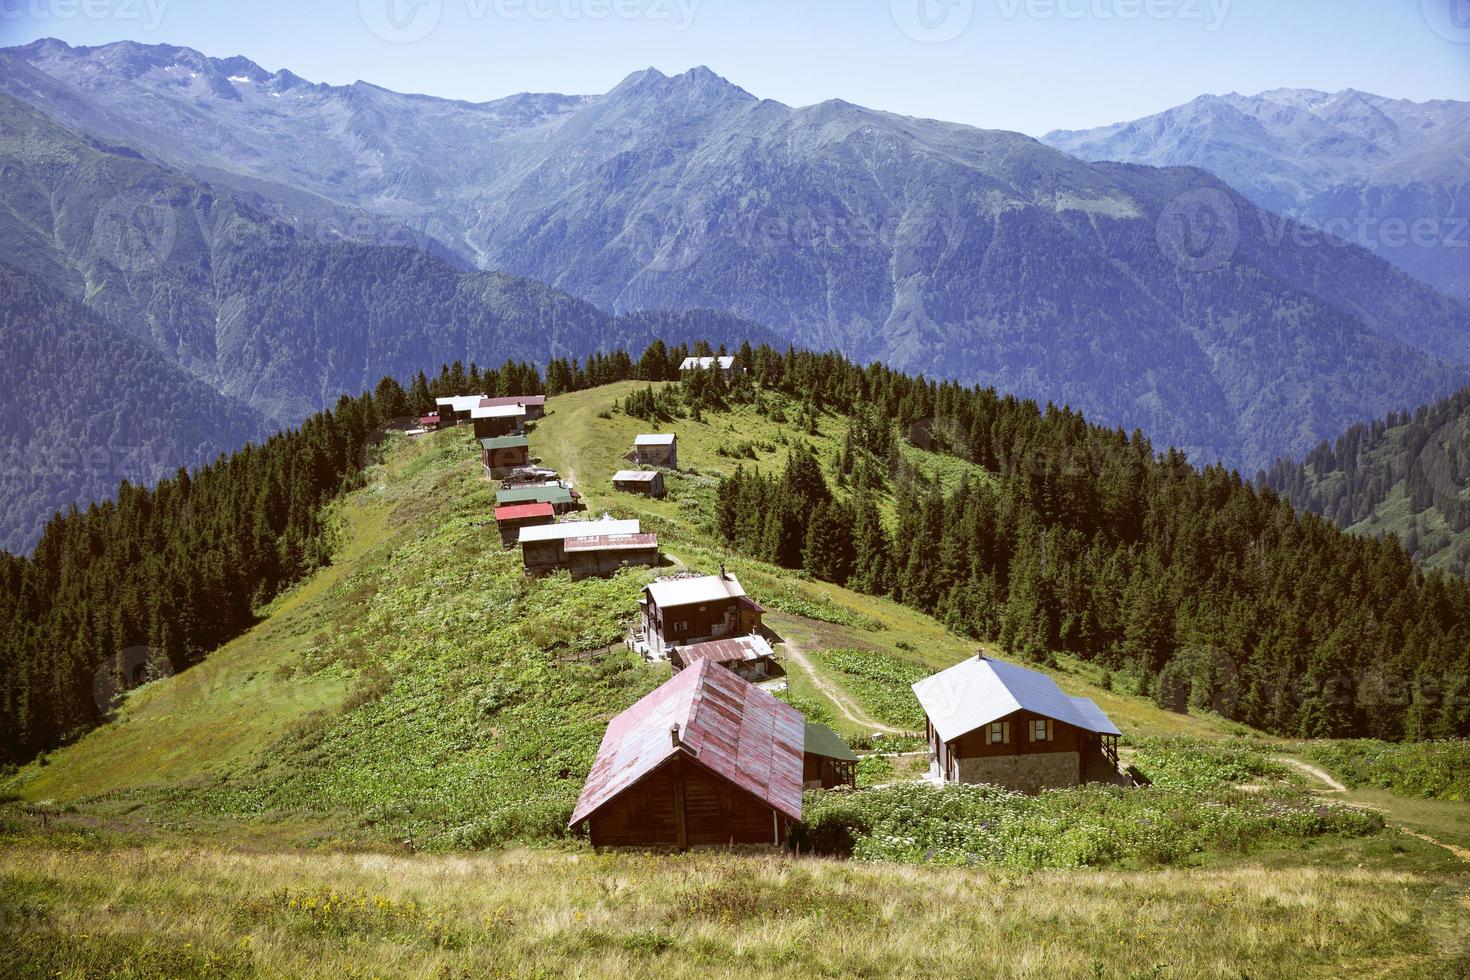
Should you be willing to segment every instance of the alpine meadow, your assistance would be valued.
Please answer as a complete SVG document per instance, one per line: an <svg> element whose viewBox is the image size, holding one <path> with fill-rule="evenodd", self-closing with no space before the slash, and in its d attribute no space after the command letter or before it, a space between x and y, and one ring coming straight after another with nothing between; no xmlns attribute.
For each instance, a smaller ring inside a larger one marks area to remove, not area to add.
<svg viewBox="0 0 1470 980"><path fill-rule="evenodd" d="M966 3L725 0L469 4L388 0L303 5L0 3L0 977L20 978L939 977L943 978L1470 977L1470 99L1463 70L1470 37L1455 2Z"/></svg>

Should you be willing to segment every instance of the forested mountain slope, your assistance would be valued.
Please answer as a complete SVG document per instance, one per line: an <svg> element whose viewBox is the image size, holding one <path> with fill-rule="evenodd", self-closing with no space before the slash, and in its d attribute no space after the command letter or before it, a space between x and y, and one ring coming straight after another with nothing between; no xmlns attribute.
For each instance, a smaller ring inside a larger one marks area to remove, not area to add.
<svg viewBox="0 0 1470 980"><path fill-rule="evenodd" d="M293 203L302 194L413 227L476 266L533 277L611 311L704 307L732 311L805 346L1067 403L1104 422L1143 430L1199 460L1254 466L1311 446L1369 412L1442 396L1470 379L1470 308L1447 300L1359 248L1316 248L1217 180L1197 172L1085 163L1021 135L896 116L836 101L798 109L755 97L704 68L673 77L643 70L599 96L520 95L480 105L394 93L372 85L324 86L238 58L212 59L186 48L123 43L88 49L43 41L3 52L4 89L66 122L243 193L270 214L318 232L320 223Z"/></svg>
<svg viewBox="0 0 1470 980"><path fill-rule="evenodd" d="M57 511L111 497L122 480L148 485L185 467L197 467L251 440L265 437L274 426L242 402L221 394L175 366L146 344L113 330L94 313L6 265L0 264L0 405L0 549L25 552L34 545L47 518Z"/></svg>
<svg viewBox="0 0 1470 980"><path fill-rule="evenodd" d="M1414 558L1428 567L1443 568L1463 577L1470 568L1470 437L1470 389L1414 411L1395 412L1380 420L1352 427L1331 443L1325 441L1300 460L1281 460L1260 475L1260 482L1282 493L1298 508L1322 515L1355 533L1379 536L1393 533Z"/></svg>
<svg viewBox="0 0 1470 980"><path fill-rule="evenodd" d="M1054 131L1043 138L1050 145L1088 160L1111 160L1160 166L1196 166L1212 172L1268 211L1295 217L1344 241L1365 247L1436 288L1460 296L1470 296L1470 103L1448 99L1419 103L1350 90L1333 93L1299 89L1280 89L1254 95L1205 95L1188 103L1145 118L1082 131Z"/></svg>

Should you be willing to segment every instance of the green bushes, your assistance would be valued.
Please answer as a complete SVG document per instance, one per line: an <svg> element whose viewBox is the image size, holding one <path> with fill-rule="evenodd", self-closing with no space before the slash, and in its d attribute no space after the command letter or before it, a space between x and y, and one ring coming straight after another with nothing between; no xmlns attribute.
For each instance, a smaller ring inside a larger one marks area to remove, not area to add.
<svg viewBox="0 0 1470 980"><path fill-rule="evenodd" d="M1184 736L1143 738L1137 741L1134 763L1154 785L1162 788L1203 790L1267 779L1281 779L1290 775L1288 770L1243 739L1210 741Z"/></svg>
<svg viewBox="0 0 1470 980"><path fill-rule="evenodd" d="M1265 844L1282 844L1335 833L1363 835L1383 828L1382 816L1337 804L1327 804L1291 791L1246 794L1161 788L1131 789L1099 785L1048 791L1035 797L987 786L956 785L939 788L919 783L863 792L809 792L805 801L805 822L796 841L803 849L873 861L995 866L1017 870L1134 865L1174 865L1203 852L1243 852Z"/></svg>
<svg viewBox="0 0 1470 980"><path fill-rule="evenodd" d="M1398 795L1451 800L1470 800L1470 740L1448 740L1398 744L1366 739L1353 741L1313 743L1304 751L1308 758L1330 769L1351 787L1369 786L1388 790Z"/></svg>
<svg viewBox="0 0 1470 980"><path fill-rule="evenodd" d="M911 688L913 683L932 673L931 669L870 651L853 649L815 650L812 655L826 668L842 674L841 683L867 710L884 723L922 732L925 722L923 712Z"/></svg>

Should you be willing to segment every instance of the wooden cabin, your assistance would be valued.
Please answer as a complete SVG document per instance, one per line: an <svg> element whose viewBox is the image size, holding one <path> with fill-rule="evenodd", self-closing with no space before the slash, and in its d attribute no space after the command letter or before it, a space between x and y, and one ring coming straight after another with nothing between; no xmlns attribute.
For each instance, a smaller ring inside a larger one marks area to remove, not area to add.
<svg viewBox="0 0 1470 980"><path fill-rule="evenodd" d="M648 654L659 659L667 658L669 648L752 634L760 631L763 608L746 595L737 578L722 569L720 574L658 581L645 587L640 602L640 619Z"/></svg>
<svg viewBox="0 0 1470 980"><path fill-rule="evenodd" d="M559 515L577 509L580 505L579 495L570 485L560 482L529 485L499 489L496 494L496 505L501 506L510 504L535 502L550 503Z"/></svg>
<svg viewBox="0 0 1470 980"><path fill-rule="evenodd" d="M525 436L516 435L484 438L479 440L482 451L482 463L487 473L491 478L500 479L510 476L517 470L529 466L529 442Z"/></svg>
<svg viewBox="0 0 1470 980"><path fill-rule="evenodd" d="M633 449L629 457L635 463L677 469L677 442L676 435L672 433L646 433L635 436Z"/></svg>
<svg viewBox="0 0 1470 980"><path fill-rule="evenodd" d="M494 513L503 547L510 548L518 544L520 530L526 527L545 525L555 523L554 509L550 503L524 503L497 507Z"/></svg>
<svg viewBox="0 0 1470 980"><path fill-rule="evenodd" d="M667 648L671 669L676 673L704 659L708 659L734 672L749 682L759 684L784 677L786 671L776 660L770 643L758 633Z"/></svg>
<svg viewBox="0 0 1470 980"><path fill-rule="evenodd" d="M470 420L471 413L483 399L484 395L459 395L436 398L437 413L441 420L441 427L447 427Z"/></svg>
<svg viewBox="0 0 1470 980"><path fill-rule="evenodd" d="M640 521L603 519L598 521L569 521L521 528L518 538L522 551L523 564L527 574L542 574L571 567L566 548L569 539L592 538L600 536L641 535Z"/></svg>
<svg viewBox="0 0 1470 980"><path fill-rule="evenodd" d="M544 416L546 395L530 395L528 396L506 396L482 399L478 406L482 408L488 408L506 406L518 406L524 409L524 421L533 421Z"/></svg>
<svg viewBox="0 0 1470 980"><path fill-rule="evenodd" d="M627 534L600 534L566 539L563 546L567 566L573 579L608 576L626 567L653 567L658 565L660 557L657 535L652 533L631 533Z"/></svg>
<svg viewBox="0 0 1470 980"><path fill-rule="evenodd" d="M655 470L620 470L612 476L613 489L659 499L665 495L665 486L662 472Z"/></svg>
<svg viewBox="0 0 1470 980"><path fill-rule="evenodd" d="M706 659L678 674L614 718L607 729L568 825L586 825L593 847L686 848L743 845L782 846L802 813L804 718L799 711Z"/></svg>
<svg viewBox="0 0 1470 980"><path fill-rule="evenodd" d="M737 364L734 356L721 356L687 357L682 361L680 369L681 376L693 371L704 370L718 370L727 382L742 370Z"/></svg>
<svg viewBox="0 0 1470 980"><path fill-rule="evenodd" d="M435 431L439 429L441 421L440 417L437 413L421 416L418 420L419 427L427 431Z"/></svg>
<svg viewBox="0 0 1470 980"><path fill-rule="evenodd" d="M803 784L805 789L829 789L841 786L855 788L855 772L858 758L847 743L832 728L808 720L805 724L805 738L803 756Z"/></svg>
<svg viewBox="0 0 1470 980"><path fill-rule="evenodd" d="M473 424L475 438L481 440L518 434L522 431L526 413L524 407L517 405L501 405L487 406L478 405L470 411L470 418Z"/></svg>
<svg viewBox="0 0 1470 980"><path fill-rule="evenodd" d="M981 654L913 684L913 689L925 712L932 774L946 782L985 783L1030 793L1094 781L1126 782L1119 773L1117 747L1120 731L1091 699L1066 696L1048 675Z"/></svg>

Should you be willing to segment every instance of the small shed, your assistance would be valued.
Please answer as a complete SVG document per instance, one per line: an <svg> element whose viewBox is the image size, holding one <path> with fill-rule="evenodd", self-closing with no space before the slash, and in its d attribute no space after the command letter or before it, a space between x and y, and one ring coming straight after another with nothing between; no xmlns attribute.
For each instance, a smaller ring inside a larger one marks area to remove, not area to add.
<svg viewBox="0 0 1470 980"><path fill-rule="evenodd" d="M676 435L672 433L645 433L636 436L630 459L639 464L665 467L673 469L677 469L677 444Z"/></svg>
<svg viewBox="0 0 1470 980"><path fill-rule="evenodd" d="M520 530L525 527L551 524L555 522L554 508L548 503L524 503L497 507L494 513L503 546L509 548L517 545Z"/></svg>
<svg viewBox="0 0 1470 980"><path fill-rule="evenodd" d="M516 471L529 465L529 442L525 436L512 435L479 439L483 465L489 477L497 479L508 477Z"/></svg>
<svg viewBox="0 0 1470 980"><path fill-rule="evenodd" d="M612 482L616 490L657 498L665 496L663 473L657 470L620 470L613 475Z"/></svg>
<svg viewBox="0 0 1470 980"><path fill-rule="evenodd" d="M980 654L913 684L913 690L925 712L932 773L946 782L986 783L1032 793L1048 788L1073 786L1090 781L1125 783L1118 769L1117 743L1121 732L1091 699L1065 695L1049 675Z"/></svg>
<svg viewBox="0 0 1470 980"><path fill-rule="evenodd" d="M758 633L724 639L708 641L669 648L668 655L672 670L676 673L703 659L708 659L734 672L746 680L757 684L785 676L785 671L776 660L770 643Z"/></svg>
<svg viewBox="0 0 1470 980"><path fill-rule="evenodd" d="M593 847L658 847L682 850L700 846L783 845L802 814L804 719L800 712L708 660L676 675L613 719L608 727L568 825L586 824Z"/></svg>
<svg viewBox="0 0 1470 980"><path fill-rule="evenodd" d="M803 769L803 786L808 789L828 789L840 786L855 787L855 773L858 757L841 737L829 727L808 720L805 724L805 735Z"/></svg>
<svg viewBox="0 0 1470 980"><path fill-rule="evenodd" d="M526 415L524 407L517 405L500 405L496 406L477 406L471 410L470 415L474 428L475 438L482 439L504 436L520 432Z"/></svg>
<svg viewBox="0 0 1470 980"><path fill-rule="evenodd" d="M545 415L546 395L518 395L516 396L506 396L482 399L478 406L482 408L487 408L509 406L518 406L524 409L524 418L528 421L539 419Z"/></svg>
<svg viewBox="0 0 1470 980"><path fill-rule="evenodd" d="M609 518L596 521L565 521L558 523L522 528L518 538L522 551L523 565L528 574L547 573L571 566L565 548L569 539L592 538L604 535L639 535L641 531L639 520L615 520Z"/></svg>
<svg viewBox="0 0 1470 980"><path fill-rule="evenodd" d="M419 427L428 431L436 431L440 426L441 419L438 413L421 416L418 420Z"/></svg>
<svg viewBox="0 0 1470 980"><path fill-rule="evenodd" d="M536 485L530 485L498 490L496 496L497 507L508 504L536 502L550 503L559 514L574 510L579 504L579 495L567 484L558 482Z"/></svg>
<svg viewBox="0 0 1470 980"><path fill-rule="evenodd" d="M625 567L640 566L653 567L659 563L660 557L657 535L652 533L631 533L627 534L599 534L566 539L563 548L568 568L573 579L608 576Z"/></svg>

